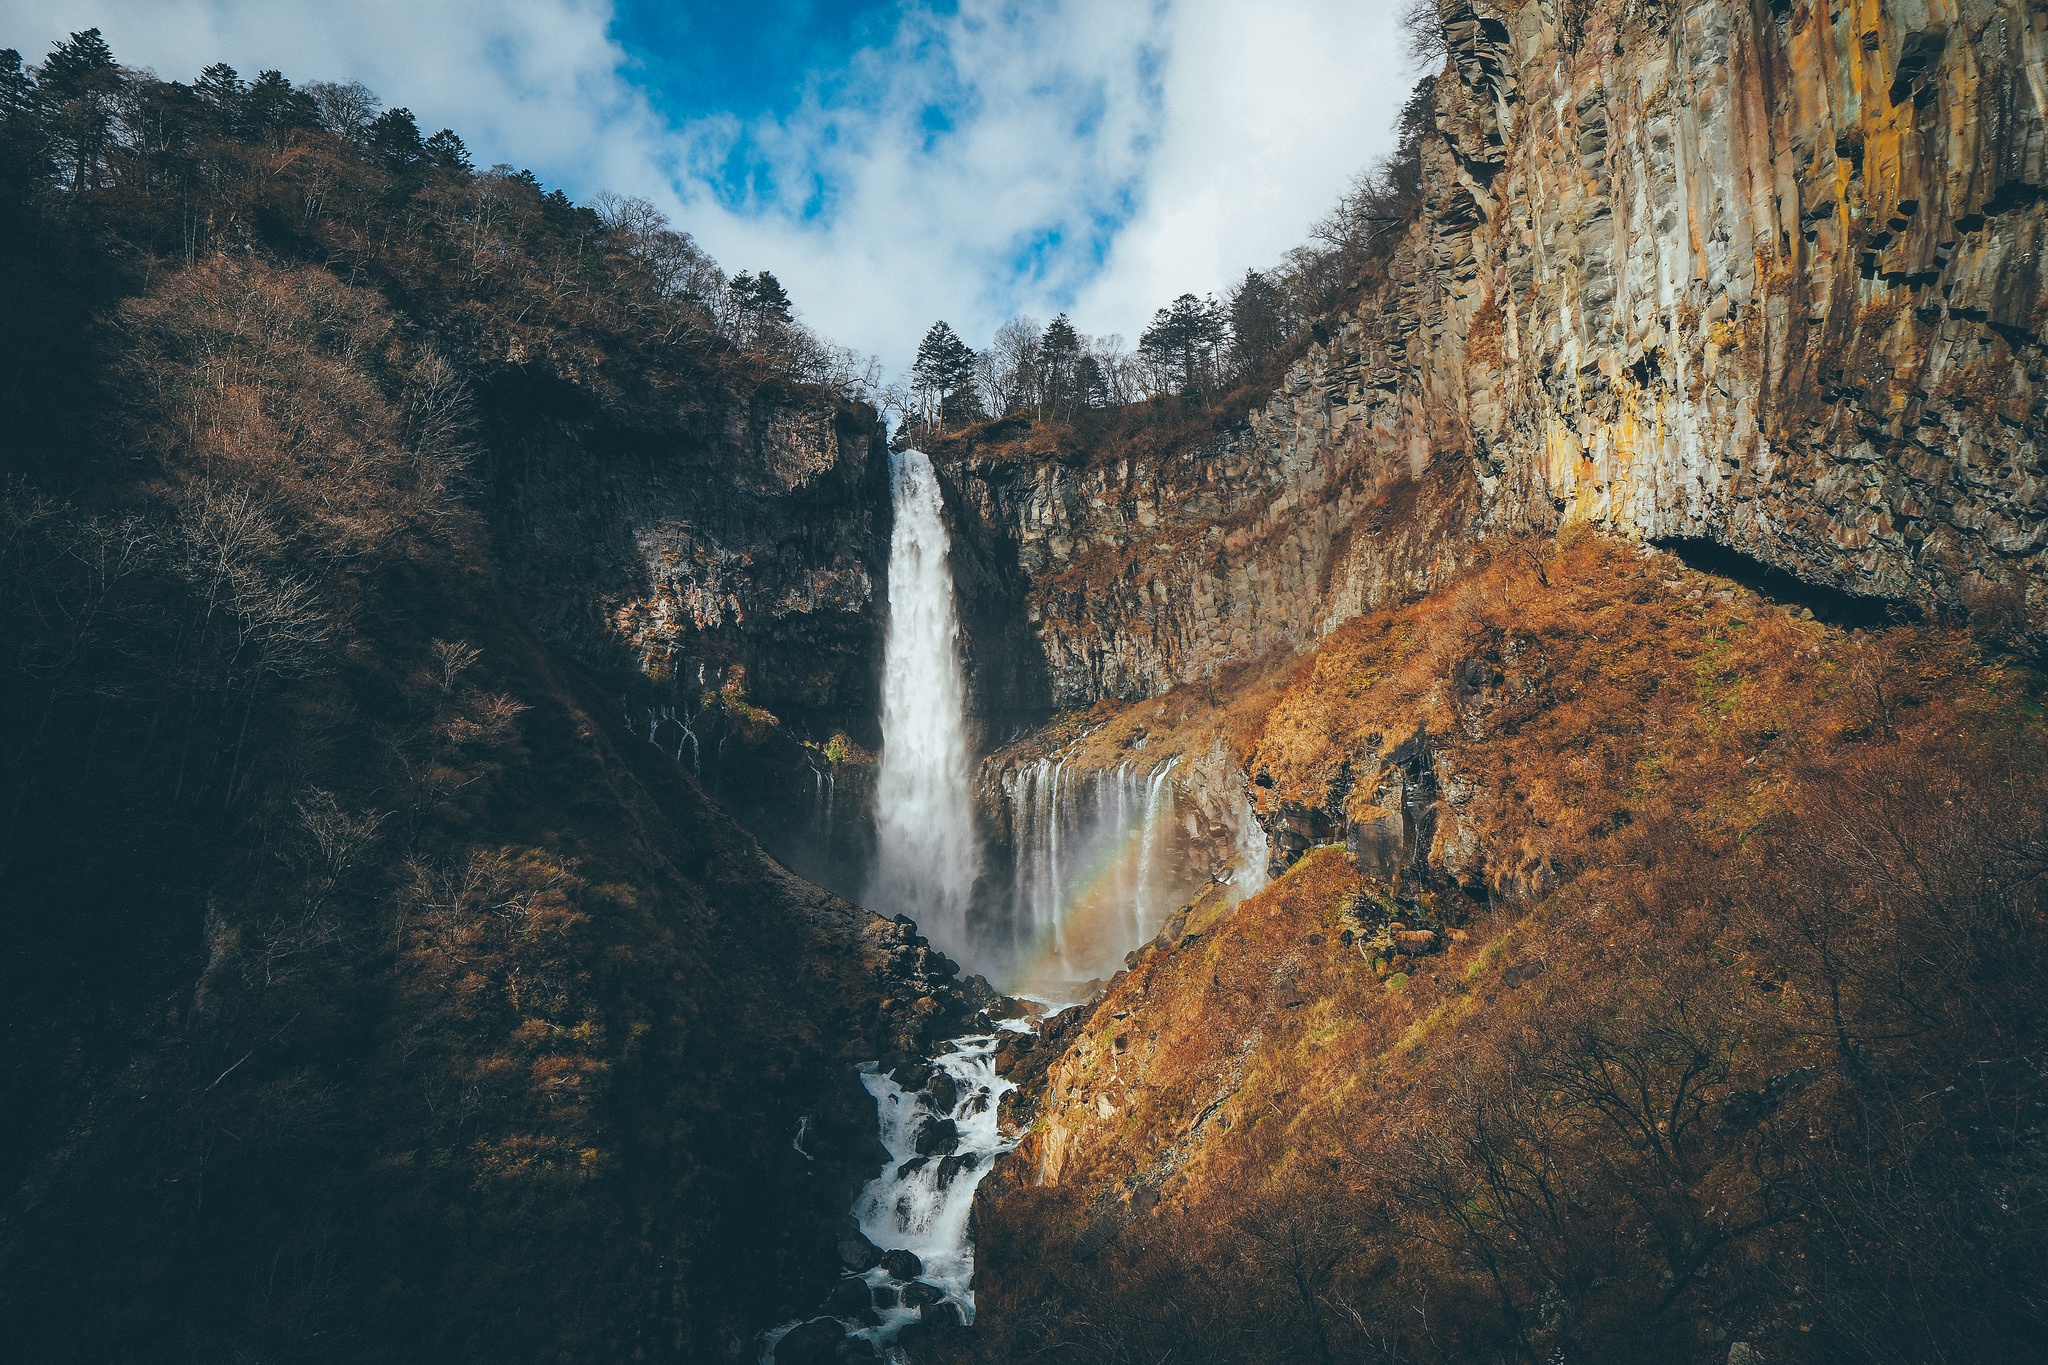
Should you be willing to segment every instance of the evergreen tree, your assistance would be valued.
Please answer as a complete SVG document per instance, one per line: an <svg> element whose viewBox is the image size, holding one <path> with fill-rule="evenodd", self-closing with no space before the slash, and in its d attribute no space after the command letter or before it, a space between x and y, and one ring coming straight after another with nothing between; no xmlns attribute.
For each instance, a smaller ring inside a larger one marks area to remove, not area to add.
<svg viewBox="0 0 2048 1365"><path fill-rule="evenodd" d="M1228 324L1215 298L1201 299L1190 293L1181 295L1169 307L1158 310L1152 324L1140 338L1140 355L1151 365L1163 387L1172 388L1176 381L1181 392L1198 391L1214 381L1217 353L1228 335Z"/></svg>
<svg viewBox="0 0 2048 1365"><path fill-rule="evenodd" d="M1235 365L1241 374L1280 348L1290 331L1285 297L1272 281L1259 271L1248 269L1244 279L1230 294L1229 310Z"/></svg>
<svg viewBox="0 0 2048 1365"><path fill-rule="evenodd" d="M1085 402L1076 385L1077 369L1082 353L1080 336L1065 313L1060 313L1048 325L1038 347L1042 376L1041 381L1045 403L1058 415L1070 417L1074 409Z"/></svg>
<svg viewBox="0 0 2048 1365"><path fill-rule="evenodd" d="M473 162L462 139L452 129L442 128L422 144L423 154L430 163L442 169L467 174L473 170Z"/></svg>
<svg viewBox="0 0 2048 1365"><path fill-rule="evenodd" d="M215 63L204 68L192 87L193 93L211 115L215 131L222 136L232 136L237 132L242 119L245 96L245 86L234 68L223 63Z"/></svg>
<svg viewBox="0 0 2048 1365"><path fill-rule="evenodd" d="M919 345L912 368L912 384L920 402L921 422L943 432L947 418L971 420L980 413L973 394L978 357L942 319L931 327Z"/></svg>
<svg viewBox="0 0 2048 1365"><path fill-rule="evenodd" d="M314 101L309 93L298 90L277 70L265 70L249 85L242 100L245 132L280 139L294 128L318 127L319 119Z"/></svg>
<svg viewBox="0 0 2048 1365"><path fill-rule="evenodd" d="M741 346L758 347L773 339L793 322L793 306L789 296L772 272L763 271L756 275L746 271L736 276L727 284L728 300L733 338Z"/></svg>
<svg viewBox="0 0 2048 1365"><path fill-rule="evenodd" d="M401 107L388 110L369 124L369 146L389 174L402 179L418 169L426 157L425 144L410 109Z"/></svg>
<svg viewBox="0 0 2048 1365"><path fill-rule="evenodd" d="M122 84L121 72L98 28L72 33L67 41L58 44L39 69L36 84L58 152L71 169L71 189L79 192L96 186L111 139L116 100Z"/></svg>

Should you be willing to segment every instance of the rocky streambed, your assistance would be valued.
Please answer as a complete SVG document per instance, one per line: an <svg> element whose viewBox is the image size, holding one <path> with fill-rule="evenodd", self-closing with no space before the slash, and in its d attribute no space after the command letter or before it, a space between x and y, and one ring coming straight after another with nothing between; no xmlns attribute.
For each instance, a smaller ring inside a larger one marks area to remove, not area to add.
<svg viewBox="0 0 2048 1365"><path fill-rule="evenodd" d="M812 1316L783 1323L762 1336L762 1365L796 1365L901 1359L905 1345L962 1330L974 1320L972 1209L976 1189L998 1160L1016 1146L1024 1130L1005 1113L1004 1096L1017 1087L996 1069L1005 1034L1031 1034L1030 1002L1006 1002L998 1013L1018 1013L1019 1017L981 1020L987 1030L947 1040L928 1063L885 1072L877 1062L861 1067L860 1081L875 1101L877 1133L888 1158L858 1196L836 1239L843 1274Z"/></svg>

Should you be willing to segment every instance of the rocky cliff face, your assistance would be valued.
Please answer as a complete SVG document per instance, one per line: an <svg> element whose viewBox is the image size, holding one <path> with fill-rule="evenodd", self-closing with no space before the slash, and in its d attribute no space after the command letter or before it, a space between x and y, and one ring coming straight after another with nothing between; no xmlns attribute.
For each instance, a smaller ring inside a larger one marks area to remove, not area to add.
<svg viewBox="0 0 2048 1365"><path fill-rule="evenodd" d="M684 765L786 865L844 894L859 895L871 853L868 815L886 619L890 484L881 426L873 411L787 381L699 383L659 407L650 401L608 408L581 391L517 378L499 382L485 404L501 560L542 632L619 688L624 732L644 738Z"/></svg>
<svg viewBox="0 0 2048 1365"><path fill-rule="evenodd" d="M2038 639L2043 621L2043 261L2048 149L2048 14L2028 3L1668 3L1662 0L1557 0L1443 4L1449 49L1424 150L1425 210L1399 243L1386 284L1334 320L1264 404L1206 442L1077 458L1046 441L988 439L945 460L967 537L1011 556L1053 704L1152 694L1277 647L1301 645L1374 604L1427 591L1484 536L1591 523L1635 539L1706 538L1836 590L1992 616Z"/></svg>
<svg viewBox="0 0 2048 1365"><path fill-rule="evenodd" d="M749 390L715 393L680 411L626 419L564 392L502 395L494 439L507 565L532 599L542 629L596 665L621 665L651 681L660 697L694 711L703 693L733 686L753 703L825 740L834 729L848 731L871 748L876 742L889 525L889 478L880 425L873 412L800 387L772 381Z"/></svg>

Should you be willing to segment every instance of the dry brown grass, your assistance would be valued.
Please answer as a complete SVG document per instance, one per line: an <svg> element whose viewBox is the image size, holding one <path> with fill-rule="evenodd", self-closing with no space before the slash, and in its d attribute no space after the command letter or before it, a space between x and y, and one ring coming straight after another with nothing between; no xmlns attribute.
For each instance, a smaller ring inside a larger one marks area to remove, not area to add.
<svg viewBox="0 0 2048 1365"><path fill-rule="evenodd" d="M1342 940L1345 907L1376 890L1339 848L1313 850L1270 889L1236 908L1203 907L1178 949L1152 952L1114 986L1048 1078L1040 1121L1006 1180L1048 1183L1002 1195L981 1238L989 1286L980 1359L1058 1349L1083 1359L1533 1358L1724 1358L1733 1331L1788 1359L1903 1350L1937 1327L1995 1349L2029 1321L2011 1275L2040 1261L2041 1228L1989 1201L1991 1189L2041 1187L2042 1171L2011 1125L2033 1071L2002 1072L1979 1108L1928 1125L1919 1097L1954 1081L1958 1043L2039 1061L2042 1014L2023 965L2040 956L2045 799L2036 767L2000 749L2042 743L2024 680L1978 659L1963 636L1904 630L1856 636L1810 622L1662 556L1584 535L1540 556L1505 555L1429 600L1350 623L1309 660L1277 669L1232 720L1251 765L1274 779L1261 801L1316 805L1368 786L1376 757L1424 725L1485 846L1492 904L1444 950L1387 975ZM1928 1319L1889 1305L1900 1275L1947 1283L1973 1308ZM2007 1260L1990 1264L1969 1250L1971 1219L2009 1220ZM1953 1159L1945 1147L1971 1122L2005 1133L2002 1155ZM1116 1317L1116 1306L1167 1294L1180 1312ZM1531 897L1513 875L1542 863L1559 889ZM1828 1305L1788 1291L1827 1267ZM1909 1166L1920 1184L1909 1209L1891 1172ZM1926 882L1917 855L1939 848L1943 873Z"/></svg>

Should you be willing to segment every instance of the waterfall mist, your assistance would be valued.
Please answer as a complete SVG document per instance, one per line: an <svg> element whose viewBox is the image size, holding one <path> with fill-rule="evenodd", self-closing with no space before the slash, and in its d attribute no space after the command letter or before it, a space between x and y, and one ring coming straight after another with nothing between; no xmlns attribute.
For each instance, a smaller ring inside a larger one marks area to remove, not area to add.
<svg viewBox="0 0 2048 1365"><path fill-rule="evenodd" d="M889 618L885 646L883 736L876 790L876 860L866 904L880 912L909 914L927 937L952 956L971 958L966 921L981 864L974 828L970 751L966 725L958 624L939 484L927 454L907 449L892 458L894 523L889 564Z"/></svg>
<svg viewBox="0 0 2048 1365"><path fill-rule="evenodd" d="M1043 759L1003 772L1001 779L1012 856L1007 933L1002 936L1005 975L1035 990L1059 993L1060 985L1114 974L1125 953L1154 936L1164 918L1193 892L1183 851L1174 840L1176 758L1143 769L1131 761L1111 770L1077 771L1061 760Z"/></svg>

